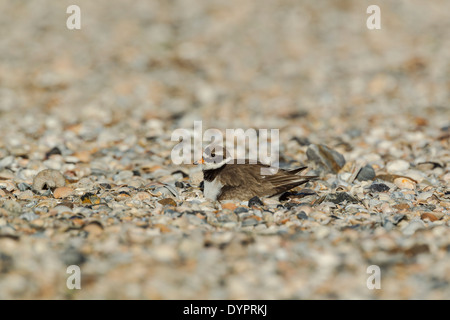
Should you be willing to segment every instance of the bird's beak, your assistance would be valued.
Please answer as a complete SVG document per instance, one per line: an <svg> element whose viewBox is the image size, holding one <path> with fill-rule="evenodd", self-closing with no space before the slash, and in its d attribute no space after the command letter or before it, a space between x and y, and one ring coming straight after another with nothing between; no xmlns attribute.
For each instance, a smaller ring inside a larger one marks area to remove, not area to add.
<svg viewBox="0 0 450 320"><path fill-rule="evenodd" d="M193 164L196 165L200 164L204 164L204 159L202 158L199 160L194 162Z"/></svg>

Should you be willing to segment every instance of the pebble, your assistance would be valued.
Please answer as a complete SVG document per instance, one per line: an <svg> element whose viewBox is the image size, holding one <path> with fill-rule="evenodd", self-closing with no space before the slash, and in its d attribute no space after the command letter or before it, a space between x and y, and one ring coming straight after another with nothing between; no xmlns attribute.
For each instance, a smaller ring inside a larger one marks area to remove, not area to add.
<svg viewBox="0 0 450 320"><path fill-rule="evenodd" d="M7 156L0 160L0 170L4 168L8 167L12 165L14 161L14 157L12 156Z"/></svg>
<svg viewBox="0 0 450 320"><path fill-rule="evenodd" d="M380 183L373 183L369 188L370 191L373 192L387 192L391 189L386 184Z"/></svg>
<svg viewBox="0 0 450 320"><path fill-rule="evenodd" d="M324 145L312 144L308 146L306 153L308 160L314 162L321 168L327 171L327 172L338 173L341 168L345 165L345 159L343 155L336 151L331 149Z"/></svg>
<svg viewBox="0 0 450 320"><path fill-rule="evenodd" d="M259 197L256 196L252 198L248 201L248 205L249 207L260 206L264 206L264 204Z"/></svg>
<svg viewBox="0 0 450 320"><path fill-rule="evenodd" d="M437 220L439 219L434 214L426 212L427 213L422 213L421 215L421 219L423 220L427 219L431 221L432 222L436 221Z"/></svg>
<svg viewBox="0 0 450 320"><path fill-rule="evenodd" d="M325 197L324 201L327 201L335 204L339 204L345 202L355 203L359 203L359 201L358 200L347 193L345 192L340 192L333 194L329 194Z"/></svg>
<svg viewBox="0 0 450 320"><path fill-rule="evenodd" d="M90 236L94 236L94 237L99 235L104 232L103 231L104 229L101 223L94 221L92 222L87 223L83 226L83 230L89 233Z"/></svg>
<svg viewBox="0 0 450 320"><path fill-rule="evenodd" d="M31 189L31 185L23 182L22 182L18 184L17 187L20 191L25 191Z"/></svg>
<svg viewBox="0 0 450 320"><path fill-rule="evenodd" d="M68 197L74 193L74 189L73 189L69 187L57 187L53 192L54 197L57 199L63 198L67 198Z"/></svg>
<svg viewBox="0 0 450 320"><path fill-rule="evenodd" d="M165 198L165 199L158 200L158 203L164 206L171 206L176 207L177 205L177 204L173 199L169 198Z"/></svg>
<svg viewBox="0 0 450 320"><path fill-rule="evenodd" d="M203 180L203 172L201 171L194 171L196 172L191 172L189 176L189 183L193 185L199 185Z"/></svg>
<svg viewBox="0 0 450 320"><path fill-rule="evenodd" d="M412 180L405 178L396 178L394 181L394 183L398 188L403 189L407 189L414 190L416 186L416 185Z"/></svg>
<svg viewBox="0 0 450 320"><path fill-rule="evenodd" d="M223 202L221 205L222 209L233 211L235 211L237 208L237 204L233 202Z"/></svg>
<svg viewBox="0 0 450 320"><path fill-rule="evenodd" d="M32 191L31 190L28 190L24 191L17 195L17 198L21 200L30 200L34 198L34 195Z"/></svg>
<svg viewBox="0 0 450 320"><path fill-rule="evenodd" d="M428 191L430 192L422 192L417 195L417 201L422 202L424 203L434 195L433 191Z"/></svg>
<svg viewBox="0 0 450 320"><path fill-rule="evenodd" d="M408 170L410 167L410 165L408 161L397 159L399 160L393 160L386 164L386 170L391 173L393 173L402 172Z"/></svg>
<svg viewBox="0 0 450 320"><path fill-rule="evenodd" d="M363 167L362 167L358 174L357 173L356 179L360 181L364 181L373 180L375 177L376 176L375 171L371 165L367 165Z"/></svg>
<svg viewBox="0 0 450 320"><path fill-rule="evenodd" d="M3 203L2 208L3 208L13 214L17 214L21 212L22 208L20 204L17 202L13 200L8 200L4 202Z"/></svg>
<svg viewBox="0 0 450 320"><path fill-rule="evenodd" d="M411 221L407 226L402 229L403 234L409 236L413 235L413 234L419 230L424 229L425 229L425 226L423 222L418 220L413 220L415 221Z"/></svg>
<svg viewBox="0 0 450 320"><path fill-rule="evenodd" d="M297 216L298 219L303 220L308 219L308 218L307 214L303 211L302 211L298 213Z"/></svg>

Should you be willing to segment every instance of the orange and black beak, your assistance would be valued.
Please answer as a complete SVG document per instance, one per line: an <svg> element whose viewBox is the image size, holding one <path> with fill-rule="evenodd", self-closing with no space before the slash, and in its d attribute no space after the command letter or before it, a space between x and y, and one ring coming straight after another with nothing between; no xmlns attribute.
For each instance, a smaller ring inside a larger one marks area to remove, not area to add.
<svg viewBox="0 0 450 320"><path fill-rule="evenodd" d="M193 164L196 165L200 164L204 164L204 162L205 162L203 158L202 158L199 160L194 162Z"/></svg>

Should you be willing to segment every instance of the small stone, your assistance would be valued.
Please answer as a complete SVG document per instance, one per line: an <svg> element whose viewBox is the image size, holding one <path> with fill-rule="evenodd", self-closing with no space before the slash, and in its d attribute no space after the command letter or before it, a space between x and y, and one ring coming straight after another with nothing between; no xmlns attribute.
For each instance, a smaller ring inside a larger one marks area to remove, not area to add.
<svg viewBox="0 0 450 320"><path fill-rule="evenodd" d="M217 221L223 223L232 222L236 222L239 220L237 215L233 213L228 213L228 211L224 212L226 213L222 212L218 213L217 217Z"/></svg>
<svg viewBox="0 0 450 320"><path fill-rule="evenodd" d="M375 171L371 165L366 165L360 170L356 177L357 180L362 181L373 180L375 177L376 176Z"/></svg>
<svg viewBox="0 0 450 320"><path fill-rule="evenodd" d="M403 233L404 234L409 236L414 234L417 231L425 228L425 226L423 222L419 220L413 220L415 221L411 221L406 227L404 227L402 231Z"/></svg>
<svg viewBox="0 0 450 320"><path fill-rule="evenodd" d="M221 205L222 207L222 209L227 209L232 211L236 210L237 206L235 203L231 202L226 202Z"/></svg>
<svg viewBox="0 0 450 320"><path fill-rule="evenodd" d="M70 247L64 251L60 256L62 261L67 265L80 265L84 263L87 259L85 255L84 255L78 250L72 247Z"/></svg>
<svg viewBox="0 0 450 320"><path fill-rule="evenodd" d="M197 186L198 185L203 181L203 172L201 171L195 171L197 172L192 172L189 177L189 180L190 184Z"/></svg>
<svg viewBox="0 0 450 320"><path fill-rule="evenodd" d="M27 190L22 192L18 195L17 194L17 198L21 200L29 200L34 198L34 195L32 191L31 190Z"/></svg>
<svg viewBox="0 0 450 320"><path fill-rule="evenodd" d="M389 162L386 166L386 170L391 173L394 173L403 171L408 170L410 166L409 162L399 159L398 160L394 160Z"/></svg>
<svg viewBox="0 0 450 320"><path fill-rule="evenodd" d="M0 161L0 169L2 169L8 167L12 164L13 164L14 160L14 157L12 156L8 156L6 157L1 160Z"/></svg>
<svg viewBox="0 0 450 320"><path fill-rule="evenodd" d="M94 236L98 235L102 233L104 228L103 227L101 223L96 221L91 221L93 222L90 222L85 225L84 224L83 230L89 232L89 234Z"/></svg>
<svg viewBox="0 0 450 320"><path fill-rule="evenodd" d="M91 153L89 151L85 150L81 151L79 151L73 154L73 157L82 162L86 163L90 161L91 157Z"/></svg>
<svg viewBox="0 0 450 320"><path fill-rule="evenodd" d="M406 215L404 214L395 214L392 218L392 222L395 226L396 225L401 221L406 218Z"/></svg>
<svg viewBox="0 0 450 320"><path fill-rule="evenodd" d="M307 215L304 211L300 211L297 215L297 218L301 220L305 220L309 218L308 217Z"/></svg>
<svg viewBox="0 0 450 320"><path fill-rule="evenodd" d="M369 188L370 191L373 192L387 192L391 189L385 184L381 183L373 183Z"/></svg>
<svg viewBox="0 0 450 320"><path fill-rule="evenodd" d="M260 223L259 222L257 219L253 218L248 218L244 220L243 219L241 226L243 227L250 226L254 226Z"/></svg>
<svg viewBox="0 0 450 320"><path fill-rule="evenodd" d="M151 194L155 196L163 196L168 197L175 196L177 199L179 196L177 189L169 185L164 185L163 187L159 187L155 189L150 191Z"/></svg>
<svg viewBox="0 0 450 320"><path fill-rule="evenodd" d="M147 192L146 192L140 191L142 192L138 192L133 198L141 201L148 200L150 200L152 198L150 194Z"/></svg>
<svg viewBox="0 0 450 320"><path fill-rule="evenodd" d="M11 170L5 169L6 170L1 170L0 173L0 179L3 180L10 180L14 179L14 174Z"/></svg>
<svg viewBox="0 0 450 320"><path fill-rule="evenodd" d="M184 188L185 187L183 182L179 181L176 181L175 183L175 187L180 188Z"/></svg>
<svg viewBox="0 0 450 320"><path fill-rule="evenodd" d="M177 204L173 199L169 198L165 198L160 200L157 202L164 206L171 206L176 207L177 205Z"/></svg>
<svg viewBox="0 0 450 320"><path fill-rule="evenodd" d="M344 156L338 152L327 147L328 146L322 145L311 144L308 148L306 152L309 161L313 161L320 167L331 173L338 173L340 169L344 166L346 162Z"/></svg>
<svg viewBox="0 0 450 320"><path fill-rule="evenodd" d="M55 155L60 155L62 154L60 149L57 147L53 147L53 148L46 152L45 157L46 158L48 159L50 156Z"/></svg>
<svg viewBox="0 0 450 320"><path fill-rule="evenodd" d="M22 209L21 205L17 202L13 200L8 200L4 202L2 207L6 210L12 213L21 213Z"/></svg>
<svg viewBox="0 0 450 320"><path fill-rule="evenodd" d="M414 190L416 185L413 181L407 178L396 178L394 181L394 183L398 188L403 189L407 189Z"/></svg>
<svg viewBox="0 0 450 320"><path fill-rule="evenodd" d="M400 211L407 211L411 208L410 207L407 203L402 203L394 205L392 207Z"/></svg>
<svg viewBox="0 0 450 320"><path fill-rule="evenodd" d="M339 204L344 202L345 201L353 203L359 203L359 201L355 198L353 197L349 194L345 192L340 192L333 194L329 194L325 197L324 201L333 202L331 203Z"/></svg>
<svg viewBox="0 0 450 320"><path fill-rule="evenodd" d="M39 215L38 215L31 211L27 212L26 212L19 216L19 218L29 221L32 221L39 218Z"/></svg>
<svg viewBox="0 0 450 320"><path fill-rule="evenodd" d="M22 182L17 185L17 186L20 191L25 191L31 189L31 185L30 185L26 183Z"/></svg>
<svg viewBox="0 0 450 320"><path fill-rule="evenodd" d="M133 173L131 170L123 170L125 171L121 171L113 177L114 181L122 181L127 180L132 178L134 174Z"/></svg>
<svg viewBox="0 0 450 320"><path fill-rule="evenodd" d="M101 200L99 197L93 194L89 193L86 193L82 198L82 203L87 204L94 204L92 205L100 204Z"/></svg>
<svg viewBox="0 0 450 320"><path fill-rule="evenodd" d="M427 212L422 214L421 215L421 219L423 220L427 219L431 221L432 222L438 220L439 220L434 214Z"/></svg>
<svg viewBox="0 0 450 320"><path fill-rule="evenodd" d="M248 209L244 207L238 207L238 208L233 211L236 213L236 214L248 212Z"/></svg>
<svg viewBox="0 0 450 320"><path fill-rule="evenodd" d="M32 188L37 191L41 191L55 188L59 187L63 187L65 184L65 179L64 177L59 171L51 169L46 169L41 171L34 177Z"/></svg>
<svg viewBox="0 0 450 320"><path fill-rule="evenodd" d="M423 192L418 195L417 198L418 201L425 201L431 197L433 196L433 192L431 191L427 192Z"/></svg>
<svg viewBox="0 0 450 320"><path fill-rule="evenodd" d="M68 187L59 187L54 190L53 194L56 199L65 198L73 194L74 190L72 188Z"/></svg>
<svg viewBox="0 0 450 320"><path fill-rule="evenodd" d="M11 181L9 180L5 180L7 181L0 181L0 189L5 189L10 192L11 192L16 188L15 184Z"/></svg>
<svg viewBox="0 0 450 320"><path fill-rule="evenodd" d="M264 206L264 204L259 197L256 196L252 198L248 201L248 205L249 207L258 206Z"/></svg>

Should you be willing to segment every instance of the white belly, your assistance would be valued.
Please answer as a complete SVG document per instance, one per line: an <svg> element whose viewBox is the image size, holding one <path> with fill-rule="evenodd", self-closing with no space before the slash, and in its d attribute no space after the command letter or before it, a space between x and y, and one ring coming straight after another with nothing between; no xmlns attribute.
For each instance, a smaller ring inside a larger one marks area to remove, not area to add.
<svg viewBox="0 0 450 320"><path fill-rule="evenodd" d="M205 180L204 183L204 197L208 199L215 200L213 201L217 200L217 196L218 196L223 186L218 180L219 179L216 179L210 182Z"/></svg>

